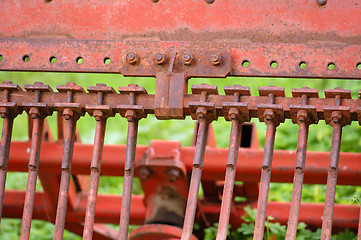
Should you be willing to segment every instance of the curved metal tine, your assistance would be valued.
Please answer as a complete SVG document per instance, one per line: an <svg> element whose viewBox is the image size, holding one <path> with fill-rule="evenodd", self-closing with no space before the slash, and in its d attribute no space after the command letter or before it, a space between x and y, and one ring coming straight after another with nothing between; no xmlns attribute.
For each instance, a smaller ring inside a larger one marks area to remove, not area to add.
<svg viewBox="0 0 361 240"><path fill-rule="evenodd" d="M83 239L87 240L92 239L94 223L97 198L99 181L100 175L100 170L104 140L106 124L106 118L103 118L96 122L95 136L94 139L94 145L91 164L91 168L89 190L88 195L86 212L84 224Z"/></svg>
<svg viewBox="0 0 361 240"><path fill-rule="evenodd" d="M5 192L5 186L7 171L7 167L9 158L9 154L10 148L13 125L14 118L12 116L6 115L3 121L3 125L1 141L0 150L0 223L1 221L2 213L4 196Z"/></svg>
<svg viewBox="0 0 361 240"><path fill-rule="evenodd" d="M227 160L225 181L224 184L223 194L219 221L217 235L217 240L225 240L227 237L229 220L230 216L232 200L233 194L236 171L238 152L240 145L241 140L242 124L239 119L232 119L231 122L232 123Z"/></svg>
<svg viewBox="0 0 361 240"><path fill-rule="evenodd" d="M66 123L65 131L64 144L63 156L62 163L62 171L60 185L59 193L57 210L55 224L54 237L53 239L59 240L63 239L63 235L64 231L66 215L68 199L69 192L69 188L71 177L71 169L73 154L74 145L76 133L76 119L72 118L68 118L70 119L65 119Z"/></svg>
<svg viewBox="0 0 361 240"><path fill-rule="evenodd" d="M299 121L299 128L297 146L295 169L293 185L292 199L291 201L289 217L286 236L286 240L293 240L296 238L298 223L299 214L301 201L303 184L304 176L304 170L307 148L307 142L308 138L309 124L305 121Z"/></svg>
<svg viewBox="0 0 361 240"><path fill-rule="evenodd" d="M331 239L333 215L335 198L337 179L338 167L340 151L341 140L342 132L342 126L339 122L333 124L333 131L331 147L330 156L330 162L328 175L327 179L326 194L323 217L321 236L321 240L327 240Z"/></svg>
<svg viewBox="0 0 361 240"><path fill-rule="evenodd" d="M130 214L131 200L133 183L135 155L137 138L138 124L138 120L133 118L133 119L128 120L128 126L127 141L126 154L125 165L124 178L122 200L120 218L120 222L118 239L120 240L124 239L128 239L129 224Z"/></svg>
<svg viewBox="0 0 361 240"><path fill-rule="evenodd" d="M187 202L185 217L183 226L183 230L181 240L187 240L191 239L193 228L196 211L197 204L202 172L205 149L207 141L209 124L206 118L203 117L198 119L199 123L199 127L197 135L197 139L194 156L193 167Z"/></svg>
<svg viewBox="0 0 361 240"><path fill-rule="evenodd" d="M29 239L32 218L34 205L34 201L36 186L37 177L39 164L40 151L42 134L44 122L44 118L40 116L36 116L33 121L31 144L29 164L29 171L26 191L24 205L22 221L22 225L21 229L20 240L24 240Z"/></svg>
<svg viewBox="0 0 361 240"><path fill-rule="evenodd" d="M261 178L260 183L259 193L257 207L257 213L256 217L254 235L253 240L263 240L265 222L266 218L266 214L268 198L270 181L273 156L274 144L276 128L276 125L273 119L266 121L267 127L264 149Z"/></svg>

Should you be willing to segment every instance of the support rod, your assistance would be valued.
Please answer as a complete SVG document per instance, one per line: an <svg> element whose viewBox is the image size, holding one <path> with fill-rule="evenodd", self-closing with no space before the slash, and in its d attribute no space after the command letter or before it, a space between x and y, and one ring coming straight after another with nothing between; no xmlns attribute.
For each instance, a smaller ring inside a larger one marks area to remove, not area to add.
<svg viewBox="0 0 361 240"><path fill-rule="evenodd" d="M125 163L124 178L123 188L122 201L120 216L120 224L118 240L128 239L130 212L132 193L133 181L134 173L135 157L137 137L138 124L138 120L132 117L128 119L128 125L127 142Z"/></svg>
<svg viewBox="0 0 361 240"><path fill-rule="evenodd" d="M100 174L100 170L104 140L106 124L106 118L102 118L98 120L97 119L95 132L93 153L91 163L90 183L89 188L87 203L85 218L84 224L83 239L88 240L92 239L94 223L95 214L98 189Z"/></svg>
<svg viewBox="0 0 361 240"><path fill-rule="evenodd" d="M62 163L62 169L58 202L56 217L55 224L54 236L53 240L62 240L64 231L66 215L68 199L69 192L69 188L71 176L71 170L75 138L76 124L76 119L72 118L65 119L66 123L65 135L64 142L64 147Z"/></svg>
<svg viewBox="0 0 361 240"><path fill-rule="evenodd" d="M271 175L272 162L273 158L274 142L275 138L276 126L273 119L268 119L270 120L266 120L267 129L265 141L262 168L260 184L258 200L257 207L257 213L256 217L254 235L253 240L263 240L265 222L266 218L267 203L268 201L269 187Z"/></svg>
<svg viewBox="0 0 361 240"><path fill-rule="evenodd" d="M327 179L326 194L322 226L321 236L321 240L330 240L332 233L332 226L334 207L336 189L338 168L340 151L341 140L342 132L342 127L339 121L334 121L332 125L333 129L332 141L331 145L329 170Z"/></svg>
<svg viewBox="0 0 361 240"><path fill-rule="evenodd" d="M205 149L206 145L208 136L208 132L209 124L207 120L203 115L198 118L199 123L199 127L197 135L197 139L195 149L194 157L193 166L190 185L185 216L182 235L181 240L190 240L192 235L193 228L196 211L196 208L198 200L198 196L201 180L202 171Z"/></svg>
<svg viewBox="0 0 361 240"><path fill-rule="evenodd" d="M11 138L14 118L8 114L9 115L6 115L3 121L3 125L1 141L0 150L0 223L1 221L2 213L4 197L5 189L5 185L8 166L9 155L11 142Z"/></svg>
<svg viewBox="0 0 361 240"><path fill-rule="evenodd" d="M222 201L220 213L218 229L217 236L216 240L224 240L227 238L229 219L230 215L233 196L234 184L236 172L237 160L238 155L238 151L240 147L242 127L242 123L237 119L232 119L230 139L228 152L226 168L226 173Z"/></svg>
<svg viewBox="0 0 361 240"><path fill-rule="evenodd" d="M20 240L25 240L29 239L32 218L34 205L34 201L36 186L37 176L39 164L40 151L42 134L44 121L44 117L37 115L31 116L34 118L33 123L31 143L29 164L28 167L28 171L29 171L26 191L24 205L22 221Z"/></svg>
<svg viewBox="0 0 361 240"><path fill-rule="evenodd" d="M292 198L290 208L288 224L286 236L286 240L293 240L296 238L298 222L302 193L304 174L305 158L306 160L307 143L309 127L308 123L303 119L299 119L299 127L296 156L294 177L293 186Z"/></svg>

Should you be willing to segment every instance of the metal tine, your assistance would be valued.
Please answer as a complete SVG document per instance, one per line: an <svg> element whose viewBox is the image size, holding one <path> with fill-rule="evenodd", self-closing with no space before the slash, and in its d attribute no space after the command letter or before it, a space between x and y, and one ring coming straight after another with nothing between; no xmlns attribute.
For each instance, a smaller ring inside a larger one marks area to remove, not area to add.
<svg viewBox="0 0 361 240"><path fill-rule="evenodd" d="M358 231L357 240L361 240L361 209L360 207L359 218ZM358 120L360 126L361 124L361 108L360 108L357 110L358 114ZM360 99L361 97L361 91L360 89L358 93L359 97Z"/></svg>
<svg viewBox="0 0 361 240"><path fill-rule="evenodd" d="M3 102L0 103L0 115L3 120L3 125L1 141L0 150L0 223L1 221L2 213L4 196L8 162L9 158L9 154L11 142L11 138L13 126L13 122L16 115L20 113L20 112L14 103L10 102L10 93L13 91L23 91L18 85L8 81L4 81L0 86L0 90L3 90L5 94Z"/></svg>
<svg viewBox="0 0 361 240"><path fill-rule="evenodd" d="M144 88L134 84L131 84L126 87L119 87L119 92L125 94L129 94L130 100L128 105L121 105L117 106L119 113L128 120L127 144L126 149L126 153L124 174L124 178L122 200L120 216L120 222L118 239L128 239L130 213L131 201L133 182L134 173L135 157L136 145L137 141L138 123L141 118L146 117L145 113L142 106L136 104L136 94L147 94L147 92Z"/></svg>
<svg viewBox="0 0 361 240"><path fill-rule="evenodd" d="M24 103L23 105L27 107L28 113L32 118L33 122L30 153L29 164L28 166L29 170L26 190L23 213L20 240L29 239L34 205L34 200L36 188L36 184L39 165L39 161L41 144L44 121L45 117L52 114L46 104L40 102L41 92L47 91L48 92L53 91L50 87L40 82L35 82L34 85L25 85L24 87L27 91L31 91L35 92L35 99L33 103Z"/></svg>
<svg viewBox="0 0 361 240"><path fill-rule="evenodd" d="M64 146L62 164L62 169L59 192L56 217L55 222L54 236L53 239L59 240L63 239L63 235L64 231L67 208L70 181L71 179L71 170L73 154L74 145L76 134L76 123L80 116L84 116L84 111L80 108L80 104L76 103L73 103L73 96L74 92L84 92L83 88L75 84L70 82L63 86L57 86L57 90L60 92L67 92L67 103L56 103L55 105L59 111L61 111L65 121L65 129Z"/></svg>
<svg viewBox="0 0 361 240"><path fill-rule="evenodd" d="M224 185L223 194L218 227L217 235L216 240L225 240L227 237L229 221L233 196L234 184L236 172L237 160L238 155L238 151L240 147L242 126L243 122L249 121L249 112L247 107L247 103L243 103L239 102L241 96L250 96L250 87L245 87L238 85L233 86L227 86L224 88L226 95L234 95L234 102L227 102L223 103L224 115L227 120L231 121L231 131L229 145L226 168L226 173Z"/></svg>
<svg viewBox="0 0 361 240"><path fill-rule="evenodd" d="M302 193L304 175L304 171L307 148L307 144L309 128L309 125L317 122L317 115L316 106L312 105L307 105L308 98L318 98L318 93L317 89L312 89L305 87L298 89L292 89L292 93L293 97L297 97L301 98L302 104L300 105L291 105L290 108L291 112L291 116L293 123L298 124L299 128L298 136L296 157L295 162L295 168L293 186L292 198L290 208L287 231L286 236L286 240L293 240L296 238Z"/></svg>
<svg viewBox="0 0 361 240"><path fill-rule="evenodd" d="M207 102L207 95L211 94L215 95L218 94L217 87L206 84L202 84L200 85L192 85L191 89L193 94L200 94L200 102L190 102L189 105L191 109L191 115L193 119L197 119L199 126L197 136L194 156L192 173L191 178L187 203L182 233L181 240L191 240L197 204L198 200L198 196L201 180L205 148L207 144L208 135L208 131L210 122L217 118L215 110L215 102Z"/></svg>
<svg viewBox="0 0 361 240"><path fill-rule="evenodd" d="M336 189L338 168L340 151L341 140L342 132L342 127L351 123L350 107L341 106L341 101L343 98L350 99L351 97L351 91L340 88L334 88L336 89L325 90L325 98L335 98L335 107L329 106L324 107L324 111L325 119L326 123L331 125L333 129L332 140L331 145L329 167L326 190L326 196L325 200L323 218L321 234L321 240L330 240L332 233L332 226L334 207Z"/></svg>
<svg viewBox="0 0 361 240"><path fill-rule="evenodd" d="M284 115L283 106L275 104L275 96L281 97L285 96L284 92L284 88L271 86L269 87L260 87L259 92L260 96L268 96L269 100L269 104L258 104L257 109L260 121L265 122L267 126L266 136L265 140L264 151L260 184L258 200L257 207L257 212L253 240L261 240L263 239L265 223L270 181L273 156L274 144L276 129L280 122L284 122Z"/></svg>
<svg viewBox="0 0 361 240"><path fill-rule="evenodd" d="M103 105L104 99L104 94L109 93L115 93L115 90L111 87L99 83L95 86L91 86L87 88L90 93L97 93L97 105L86 105L85 109L88 113L94 117L96 121L96 125L92 158L90 167L91 169L90 177L89 190L87 200L87 205L85 217L83 235L83 239L87 240L92 239L95 218L95 214L97 198L99 182L101 166L102 154L104 143L106 124L107 118L115 115L112 108L108 105Z"/></svg>

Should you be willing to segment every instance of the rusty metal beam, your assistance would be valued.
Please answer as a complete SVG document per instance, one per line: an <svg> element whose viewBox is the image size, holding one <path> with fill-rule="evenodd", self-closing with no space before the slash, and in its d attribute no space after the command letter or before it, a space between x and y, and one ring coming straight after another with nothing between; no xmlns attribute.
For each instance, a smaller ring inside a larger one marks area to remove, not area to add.
<svg viewBox="0 0 361 240"><path fill-rule="evenodd" d="M358 43L361 35L361 26L354 20L359 18L360 6L358 0L328 1L323 5L318 5L318 1L295 0L291 3L286 0L273 1L269 0L251 2L246 0L233 1L229 0L216 0L211 4L201 0L184 0L180 2L164 1L165 0L153 1L149 0L135 2L131 4L120 1L109 1L105 0L93 1L75 1L70 0L56 1L33 0L30 4L27 0L20 1L7 1L3 3L0 12L0 31L2 37L30 38L44 36L60 39L87 39L114 40L140 37L147 38L205 41L211 41L219 39L241 39L245 38L255 42L285 42L336 41L348 43Z"/></svg>
<svg viewBox="0 0 361 240"><path fill-rule="evenodd" d="M359 43L342 45L333 43L299 43L295 44L281 43L268 43L220 42L215 45L208 43L201 42L125 40L121 41L85 40L55 39L22 39L0 38L0 54L3 58L0 62L0 70L23 71L88 72L120 73L126 76L156 76L157 72L166 71L170 68L170 57L176 53L175 72L186 72L188 77L224 77L228 75L239 76L299 77L316 78L343 78L356 79L361 78L361 71L357 67L361 61L360 57L361 47ZM194 61L189 65L185 67L181 56L188 52L194 57ZM220 64L214 66L209 59L213 54L219 54L221 58ZM138 59L137 63L130 64L126 57L130 53L134 53ZM161 65L154 59L158 53L163 53L165 60ZM271 67L271 62L276 62L278 67ZM335 69L328 69L329 64L334 64ZM82 64L77 60L82 59Z"/></svg>

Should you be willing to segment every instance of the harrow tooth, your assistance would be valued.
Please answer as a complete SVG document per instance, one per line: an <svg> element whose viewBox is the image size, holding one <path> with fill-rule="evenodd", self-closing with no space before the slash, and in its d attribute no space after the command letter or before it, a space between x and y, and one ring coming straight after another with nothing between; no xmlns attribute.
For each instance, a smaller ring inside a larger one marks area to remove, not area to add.
<svg viewBox="0 0 361 240"><path fill-rule="evenodd" d="M131 201L133 182L134 173L135 157L137 137L138 127L138 122L140 118L147 117L142 107L136 105L136 94L147 94L147 91L145 89L134 84L131 84L127 87L121 87L117 90L121 93L129 94L130 98L129 105L119 105L117 108L120 113L123 117L127 118L128 122L127 144L126 149L126 153L124 175L123 189L121 210L120 215L120 222L118 240L128 239L130 213Z"/></svg>
<svg viewBox="0 0 361 240"><path fill-rule="evenodd" d="M293 97L300 97L302 100L302 105L290 105L292 119L293 123L297 123L299 126L297 145L298 150L296 154L292 196L290 209L289 214L287 230L286 236L286 240L293 240L296 238L302 193L303 184L304 176L304 172L307 148L307 144L309 128L309 125L318 121L317 117L316 106L311 105L307 105L308 98L318 98L318 93L317 89L302 88L298 89L292 89L292 93Z"/></svg>
<svg viewBox="0 0 361 240"><path fill-rule="evenodd" d="M267 126L262 165L262 169L257 207L257 212L253 240L261 240L263 239L268 199L269 189L271 174L273 156L274 144L276 129L280 122L284 122L284 114L283 107L279 105L275 104L275 96L284 97L284 88L275 87L271 86L272 87L265 87L259 88L260 96L264 96L268 95L269 100L269 104L258 104L257 108L260 121L265 122Z"/></svg>
<svg viewBox="0 0 361 240"><path fill-rule="evenodd" d="M30 153L28 169L28 178L25 197L23 213L21 230L20 239L23 240L29 239L32 219L34 207L34 202L37 178L39 167L40 152L44 122L45 117L52 114L52 110L48 108L46 104L41 102L41 96L42 92L52 92L52 90L49 86L44 84L40 82L36 82L32 85L25 85L24 88L28 91L35 92L34 102L29 102L24 105L28 113L32 117L33 121Z"/></svg>
<svg viewBox="0 0 361 240"><path fill-rule="evenodd" d="M200 85L192 85L192 93L201 93L200 102L190 103L191 110L193 119L195 116L199 124L195 148L192 173L190 183L186 209L181 240L187 240L191 239L192 235L194 222L198 200L198 196L201 180L205 148L207 144L208 134L209 125L216 115L215 110L214 103L207 102L207 94L218 94L216 86L211 86L207 84Z"/></svg>
<svg viewBox="0 0 361 240"><path fill-rule="evenodd" d="M19 92L23 90L17 85L9 81L4 81L0 86L0 90L4 91L5 95L3 100L0 104L0 115L3 119L3 125L1 138L0 153L0 222L1 222L5 189L6 178L8 165L10 148L13 125L14 118L20 113L23 112L16 105L15 103L10 102L10 93L14 91Z"/></svg>
<svg viewBox="0 0 361 240"><path fill-rule="evenodd" d="M84 116L84 111L75 103L73 103L73 94L76 92L84 92L83 88L72 83L68 83L64 86L57 86L57 90L60 92L67 92L67 103L61 103L57 104L59 111L63 110L62 111L66 126L65 129L64 145L62 165L61 167L62 169L59 192L57 210L55 222L54 236L54 240L59 240L63 239L68 199L70 182L71 178L71 173L73 153L74 145L76 134L76 123L80 116Z"/></svg>
<svg viewBox="0 0 361 240"><path fill-rule="evenodd" d="M226 119L231 121L231 129L227 159L226 169L226 173L224 185L222 201L217 234L217 240L225 240L227 237L229 220L231 209L236 171L238 152L241 142L242 125L244 121L249 121L249 113L247 108L247 104L238 102L241 95L250 96L250 88L236 85L232 86L225 87L225 93L229 95L233 94L235 102L229 103L223 103L224 113Z"/></svg>
<svg viewBox="0 0 361 240"><path fill-rule="evenodd" d="M329 166L327 180L326 193L322 223L321 240L330 240L332 233L332 227L334 208L336 190L338 169L339 161L340 150L342 131L342 127L350 123L350 108L341 106L342 102L342 98L351 99L351 94L350 90L345 90L341 88L336 88L329 90L325 90L325 94L326 98L335 98L336 106L332 107L328 106L324 107L325 115L325 120L327 124L331 125L333 129L330 156Z"/></svg>
<svg viewBox="0 0 361 240"><path fill-rule="evenodd" d="M86 109L90 115L92 115L96 120L96 126L94 140L94 144L93 153L90 166L91 171L90 176L89 190L88 192L87 205L84 223L83 238L84 239L88 240L92 239L93 235L94 224L98 190L100 174L101 166L102 154L104 143L106 124L107 118L114 115L113 111L109 105L103 105L104 95L108 93L115 93L115 90L111 87L109 87L104 84L97 84L96 86L88 87L89 92L98 94L97 103L99 105L95 105L86 106Z"/></svg>

